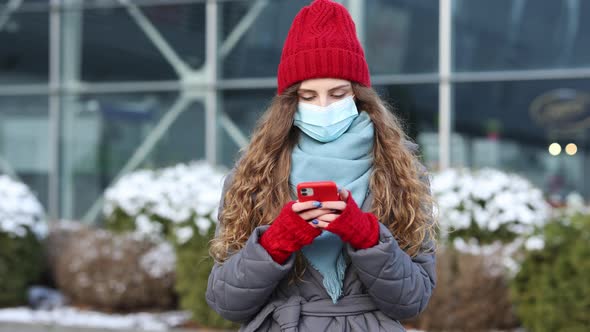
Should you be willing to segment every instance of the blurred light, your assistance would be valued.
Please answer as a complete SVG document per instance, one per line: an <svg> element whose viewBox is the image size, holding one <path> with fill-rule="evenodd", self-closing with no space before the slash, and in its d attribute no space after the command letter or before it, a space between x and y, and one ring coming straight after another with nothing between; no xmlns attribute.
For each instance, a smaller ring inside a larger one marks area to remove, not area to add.
<svg viewBox="0 0 590 332"><path fill-rule="evenodd" d="M556 156L560 154L561 152L561 148L560 144L556 143L552 143L549 147L549 153L554 156Z"/></svg>
<svg viewBox="0 0 590 332"><path fill-rule="evenodd" d="M577 148L576 144L572 143L569 143L565 148L566 153L569 155L575 155L577 152Z"/></svg>

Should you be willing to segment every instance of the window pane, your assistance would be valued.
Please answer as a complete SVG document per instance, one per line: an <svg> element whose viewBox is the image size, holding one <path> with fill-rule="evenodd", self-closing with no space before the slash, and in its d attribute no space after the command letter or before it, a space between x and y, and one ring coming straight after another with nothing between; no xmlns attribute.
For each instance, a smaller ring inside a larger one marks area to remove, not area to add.
<svg viewBox="0 0 590 332"><path fill-rule="evenodd" d="M143 155L137 168L157 168L204 158L204 111L202 103L190 101L180 107L176 108L179 103L177 93L140 93L134 94L87 95L79 97L63 96L63 140L62 179L63 216L67 218L82 218L100 195L111 183L149 137L161 135L156 144ZM157 126L166 114L176 114L170 127L160 131Z"/></svg>
<svg viewBox="0 0 590 332"><path fill-rule="evenodd" d="M48 96L40 96L28 96L24 98L20 96L11 97L7 96L0 96L0 173L15 175L29 186L46 209L48 208L48 191L50 152L48 106Z"/></svg>
<svg viewBox="0 0 590 332"><path fill-rule="evenodd" d="M365 50L367 59L371 72L376 74L419 73L434 72L438 70L438 0L373 0L366 1L365 24Z"/></svg>
<svg viewBox="0 0 590 332"><path fill-rule="evenodd" d="M276 92L274 89L265 89L263 90L245 90L225 91L222 95L223 100L222 102L223 108L222 112L227 115L233 124L239 128L240 132L249 139L258 121L270 103ZM219 131L220 135L219 149L220 163L228 167L232 167L239 157L239 146L235 140L229 135L229 130L222 125Z"/></svg>
<svg viewBox="0 0 590 332"><path fill-rule="evenodd" d="M47 83L49 75L48 62L49 46L48 24L48 11L41 11L23 12L16 11L11 13L8 12L0 14L0 85L20 84L29 83ZM2 5L0 5L0 13L6 8Z"/></svg>
<svg viewBox="0 0 590 332"><path fill-rule="evenodd" d="M510 171L521 173L551 195L563 196L575 190L588 197L590 196L590 184L588 177L584 177L584 171L588 169L590 146L590 107L590 80L568 80L562 81L502 82L496 83L472 83L456 84L455 89L454 132L451 143L452 151L452 164L456 166L483 167L494 167ZM552 143L560 144L561 151L553 151L555 155L550 154L549 148Z"/></svg>
<svg viewBox="0 0 590 332"><path fill-rule="evenodd" d="M454 7L454 64L457 71L461 71L560 68L590 67L590 45L587 41L590 30L590 2L577 0L547 0L525 1L503 0L454 0Z"/></svg>
<svg viewBox="0 0 590 332"><path fill-rule="evenodd" d="M113 7L89 7L81 12L79 6L67 9L64 14L64 43L69 43L70 47L64 47L65 51L70 50L73 57L82 56L82 79L86 81L175 80L178 76L170 60L164 57L162 53L155 45L158 36L142 28L144 19L159 32L159 34L178 56L182 64L194 69L199 69L205 62L205 6L202 2L189 4L155 5L136 7L117 6ZM76 40L67 36L75 29L82 29L83 33L79 42L82 45L76 45ZM138 8L142 18L139 19L129 13L132 8ZM79 54L75 53L78 48Z"/></svg>
<svg viewBox="0 0 590 332"><path fill-rule="evenodd" d="M0 6L7 9L12 11L13 9L17 11L48 11L50 4L49 0L0 0ZM10 4L10 10L8 7L4 7Z"/></svg>
<svg viewBox="0 0 590 332"><path fill-rule="evenodd" d="M274 0L267 3L249 28L223 60L223 77L228 78L251 77L275 77L280 59L283 44L294 17L301 8L309 4L309 0ZM220 2L223 20L223 41L234 31L249 10L257 4L253 1L229 1L227 2Z"/></svg>
<svg viewBox="0 0 590 332"><path fill-rule="evenodd" d="M438 149L438 87L434 84L421 84L419 85L397 85L379 86L377 89L383 99L393 106L394 112L402 121L405 127L406 132L420 147L420 152L422 156L422 160L429 169L435 168L438 163L439 158Z"/></svg>

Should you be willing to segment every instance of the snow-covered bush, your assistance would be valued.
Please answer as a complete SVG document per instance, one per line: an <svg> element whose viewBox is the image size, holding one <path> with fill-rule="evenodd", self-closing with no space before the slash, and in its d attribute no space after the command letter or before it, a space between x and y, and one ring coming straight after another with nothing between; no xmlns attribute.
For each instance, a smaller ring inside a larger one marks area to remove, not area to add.
<svg viewBox="0 0 590 332"><path fill-rule="evenodd" d="M551 218L552 222L558 222L563 224L567 224L577 216L582 215L590 215L590 206L587 205L582 195L576 192L571 192L566 197L564 203L556 207L551 210ZM542 227L538 227L535 232L528 235L524 240L525 249L529 251L540 250L544 248L545 244L545 234Z"/></svg>
<svg viewBox="0 0 590 332"><path fill-rule="evenodd" d="M202 236L206 235L217 219L216 214L221 192L223 174L205 162L194 162L189 164L180 164L159 170L140 170L126 175L106 191L105 198L104 212L106 223L108 228L121 231L132 231L143 236L159 239L168 239L180 244L185 243L197 234Z"/></svg>
<svg viewBox="0 0 590 332"><path fill-rule="evenodd" d="M498 241L505 243L511 242L518 237L529 234L538 226L544 224L550 215L550 208L544 199L542 192L523 177L493 169L488 168L475 171L471 171L467 169L448 169L434 175L432 181L432 191L438 204L441 226L451 241L460 238L468 242L474 242L478 244L488 244Z"/></svg>
<svg viewBox="0 0 590 332"><path fill-rule="evenodd" d="M176 288L181 307L192 312L193 320L202 326L215 327L236 327L233 324L223 319L208 307L205 298L208 276L214 262L208 254L208 244L214 233L219 201L221 196L224 174L203 162L196 162L186 165L182 164L159 170L142 170L126 175L106 192L104 211L107 227L120 231L131 231L142 237L163 240L169 240L173 243L177 259L175 268ZM150 256L153 261L157 261L162 253Z"/></svg>
<svg viewBox="0 0 590 332"><path fill-rule="evenodd" d="M0 175L0 232L4 233L13 238L17 237L24 238L30 233L39 239L43 239L47 233L47 225L44 210L41 204L30 190L25 184L15 181L5 175Z"/></svg>
<svg viewBox="0 0 590 332"><path fill-rule="evenodd" d="M27 186L4 175L0 175L0 306L21 304L25 302L26 288L30 283L38 280L42 272L42 253L41 240L46 236L47 226L43 208L39 202Z"/></svg>
<svg viewBox="0 0 590 332"><path fill-rule="evenodd" d="M171 308L174 303L174 272L175 260L174 249L168 242L149 239L132 233L118 234L101 229L94 228L75 222L62 221L57 225L52 226L47 241L54 281L72 303L110 311L116 310L161 309Z"/></svg>
<svg viewBox="0 0 590 332"><path fill-rule="evenodd" d="M590 206L585 202L584 198L580 193L576 192L570 192L565 198L564 204L558 208L554 208L553 218L561 218L564 220L570 220L564 217L570 217L579 214L590 214Z"/></svg>

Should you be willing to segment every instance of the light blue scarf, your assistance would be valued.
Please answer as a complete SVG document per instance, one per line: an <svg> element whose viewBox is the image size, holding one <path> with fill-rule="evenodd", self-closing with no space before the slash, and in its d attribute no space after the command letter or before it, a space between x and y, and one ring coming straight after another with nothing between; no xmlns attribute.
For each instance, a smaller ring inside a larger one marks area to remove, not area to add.
<svg viewBox="0 0 590 332"><path fill-rule="evenodd" d="M290 176L290 182L293 187L302 182L332 180L339 186L350 190L357 205L362 206L368 190L373 163L372 153L374 136L374 126L366 112L361 112L346 132L340 137L332 142L321 143L301 132L299 141L292 153L292 166ZM323 284L335 304L341 295L346 264L342 251L343 243L339 236L328 231L323 231L311 244L302 248L302 252L311 265L323 276Z"/></svg>

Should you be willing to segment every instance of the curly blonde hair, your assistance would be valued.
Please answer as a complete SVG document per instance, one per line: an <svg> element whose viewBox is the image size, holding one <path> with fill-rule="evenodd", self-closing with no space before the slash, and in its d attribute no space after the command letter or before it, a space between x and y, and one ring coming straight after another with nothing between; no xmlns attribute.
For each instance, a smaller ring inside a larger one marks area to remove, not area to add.
<svg viewBox="0 0 590 332"><path fill-rule="evenodd" d="M211 241L210 254L217 262L222 263L233 253L241 249L257 226L271 224L285 203L292 200L292 190L289 181L291 165L291 154L299 135L299 129L293 126L293 118L297 108L299 83L287 89L280 95L276 96L259 122L250 144L237 164L233 180L223 198L223 205L219 219L221 227L219 234ZM410 140L405 133L399 119L390 111L390 107L383 101L373 89L354 83L352 85L358 109L367 112L372 120L375 128L375 142L373 150L374 163L369 188L373 195L371 212L377 216L378 220L389 228L403 250L412 257L424 250L434 250L433 246L436 234L437 224L432 212L433 202L425 169L420 163L417 156L403 143ZM299 254L295 270L301 275L304 263ZM423 245L427 242L432 245L428 249Z"/></svg>

